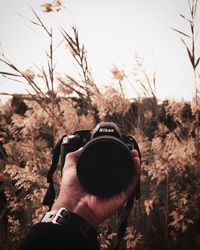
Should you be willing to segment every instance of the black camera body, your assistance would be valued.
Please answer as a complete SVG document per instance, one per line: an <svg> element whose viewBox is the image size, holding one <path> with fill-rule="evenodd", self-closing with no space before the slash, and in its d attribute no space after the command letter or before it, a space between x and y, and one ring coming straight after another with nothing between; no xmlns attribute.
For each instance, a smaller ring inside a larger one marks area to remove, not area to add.
<svg viewBox="0 0 200 250"><path fill-rule="evenodd" d="M79 130L68 136L64 137L61 146L61 166L63 169L66 155L70 152L75 151L82 147L81 152L77 162L77 175L82 186L90 193L99 197L110 197L122 191L130 182L134 174L134 169L132 156L130 151L133 149L137 149L141 158L139 146L133 137L121 134L119 127L113 122L100 122L92 131L88 130ZM136 199L140 197L140 184L138 183L135 190Z"/></svg>

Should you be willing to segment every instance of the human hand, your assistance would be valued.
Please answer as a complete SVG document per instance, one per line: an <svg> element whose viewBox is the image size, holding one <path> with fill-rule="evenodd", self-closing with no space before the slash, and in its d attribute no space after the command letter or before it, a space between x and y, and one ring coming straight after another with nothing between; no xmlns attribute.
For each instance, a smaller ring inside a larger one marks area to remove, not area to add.
<svg viewBox="0 0 200 250"><path fill-rule="evenodd" d="M115 212L120 206L122 206L134 190L135 187L139 179L141 172L140 161L137 150L132 150L131 153L133 157L133 161L134 175L130 183L127 188L120 193L112 197L108 198L103 198L95 196L85 191L84 187L80 183L77 176L76 170L76 166L77 160L80 154L81 150L79 150L67 154L65 161L59 195L52 208L52 210L58 210L62 207L64 207L70 211L79 215L85 219L92 226L96 227Z"/></svg>

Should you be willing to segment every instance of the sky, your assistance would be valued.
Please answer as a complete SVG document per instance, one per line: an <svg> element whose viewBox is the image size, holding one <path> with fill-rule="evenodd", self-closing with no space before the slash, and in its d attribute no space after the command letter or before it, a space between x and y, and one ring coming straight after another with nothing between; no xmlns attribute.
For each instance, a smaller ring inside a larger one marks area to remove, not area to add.
<svg viewBox="0 0 200 250"><path fill-rule="evenodd" d="M195 88L193 71L185 48L180 39L179 34L172 30L172 27L186 33L190 32L188 24L179 14L189 17L189 9L187 0L67 0L63 1L64 7L61 11L54 13L43 13L40 6L47 1L35 0L22 0L18 1L8 0L0 0L0 49L9 60L21 69L32 68L46 64L46 59L45 50L47 50L49 45L49 41L46 34L37 26L32 24L30 20L36 20L31 9L33 9L48 27L53 27L54 43L55 47L62 39L60 29L62 28L67 31L71 32L71 26L75 24L79 32L80 39L87 49L88 59L93 77L98 86L110 85L116 82L111 73L112 68L115 66L124 71L130 82L124 81L123 83L129 97L135 97L136 93L130 87L130 83L142 94L137 83L135 73L136 53L142 58L145 70L151 79L155 71L156 77L156 82L155 95L161 100L172 98L178 100L182 99L190 101L194 95ZM58 72L66 72L72 75L75 74L75 67L72 59L64 46L59 46L55 51L56 68ZM26 91L23 85L15 82L7 81L0 76L0 92L17 93ZM0 71L8 70L2 62L0 65ZM0 96L1 101L5 101L5 96ZM200 30L199 20L196 29ZM198 5L198 19L200 15Z"/></svg>

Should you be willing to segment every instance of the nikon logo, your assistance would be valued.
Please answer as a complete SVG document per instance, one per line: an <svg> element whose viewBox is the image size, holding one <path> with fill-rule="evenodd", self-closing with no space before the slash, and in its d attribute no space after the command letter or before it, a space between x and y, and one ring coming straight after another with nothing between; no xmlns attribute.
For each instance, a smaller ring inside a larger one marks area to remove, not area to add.
<svg viewBox="0 0 200 250"><path fill-rule="evenodd" d="M111 133L115 132L114 128L101 128L100 127L99 132L107 133Z"/></svg>

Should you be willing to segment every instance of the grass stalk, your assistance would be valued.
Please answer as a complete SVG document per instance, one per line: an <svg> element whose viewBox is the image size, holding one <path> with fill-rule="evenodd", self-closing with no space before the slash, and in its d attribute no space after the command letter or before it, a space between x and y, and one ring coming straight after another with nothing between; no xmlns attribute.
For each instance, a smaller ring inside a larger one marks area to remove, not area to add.
<svg viewBox="0 0 200 250"><path fill-rule="evenodd" d="M188 0L189 11L190 17L186 18L184 15L180 14L180 17L184 19L189 25L190 30L190 34L185 33L180 30L173 28L172 29L180 35L180 39L186 49L187 53L188 56L191 63L194 77L195 101L196 111L196 118L198 122L200 115L200 98L199 91L200 91L198 83L200 78L197 71L197 68L199 64L200 60L200 55L197 55L197 44L196 37L197 39L196 22L197 12L198 0ZM198 162L200 162L200 143L199 139L200 135L200 129L197 121L196 134L197 132L196 141L196 151ZM186 40L187 39L189 39L190 43L189 46Z"/></svg>

